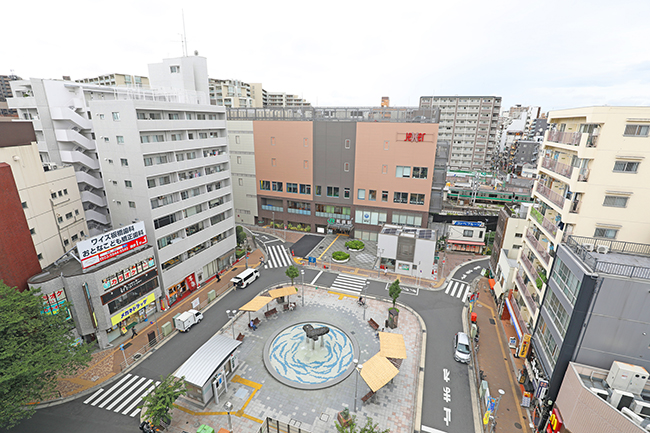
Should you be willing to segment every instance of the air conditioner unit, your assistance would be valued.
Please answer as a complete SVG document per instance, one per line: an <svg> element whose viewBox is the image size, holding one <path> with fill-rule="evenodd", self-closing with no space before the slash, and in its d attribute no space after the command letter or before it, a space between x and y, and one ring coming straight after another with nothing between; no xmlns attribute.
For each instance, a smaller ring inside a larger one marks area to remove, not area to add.
<svg viewBox="0 0 650 433"><path fill-rule="evenodd" d="M608 391L603 389L591 387L590 390L599 397L606 401L609 397L609 395Z"/></svg>
<svg viewBox="0 0 650 433"><path fill-rule="evenodd" d="M634 400L634 396L631 392L623 391L616 389L612 389L612 393L607 401L619 411L623 408L629 408L631 404Z"/></svg>
<svg viewBox="0 0 650 433"><path fill-rule="evenodd" d="M609 246L603 245L598 245L596 251L601 254L607 254L609 251Z"/></svg>
<svg viewBox="0 0 650 433"><path fill-rule="evenodd" d="M646 416L650 415L650 402L647 402L643 400L634 400L631 405L630 408L632 410L637 414L643 415Z"/></svg>
<svg viewBox="0 0 650 433"><path fill-rule="evenodd" d="M649 375L646 369L640 366L614 361L606 378L606 382L611 388L629 392L638 395L643 391Z"/></svg>
<svg viewBox="0 0 650 433"><path fill-rule="evenodd" d="M594 244L585 243L581 245L585 250L589 252L593 252L594 250Z"/></svg>
<svg viewBox="0 0 650 433"><path fill-rule="evenodd" d="M636 424L640 426L641 424L644 420L645 419L628 408L627 409L626 407L621 410L622 414L623 414Z"/></svg>

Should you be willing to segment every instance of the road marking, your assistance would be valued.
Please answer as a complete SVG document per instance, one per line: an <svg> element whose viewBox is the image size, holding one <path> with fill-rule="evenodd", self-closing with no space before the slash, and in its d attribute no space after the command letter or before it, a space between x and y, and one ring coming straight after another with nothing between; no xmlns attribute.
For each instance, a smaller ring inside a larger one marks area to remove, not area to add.
<svg viewBox="0 0 650 433"><path fill-rule="evenodd" d="M364 288L366 284L367 280L365 277L360 277L344 274L339 274L334 281L331 286L332 289L339 290L348 290L352 291L361 292Z"/></svg>
<svg viewBox="0 0 650 433"><path fill-rule="evenodd" d="M133 382L137 380L138 376L133 376L133 378L132 379L128 381L118 389L115 391L113 395L112 396L110 390L108 394L108 399L99 405L97 406L100 408L104 408L105 405L114 398L118 396L120 392L127 387Z"/></svg>
<svg viewBox="0 0 650 433"><path fill-rule="evenodd" d="M476 266L472 269L477 270L481 268L481 266L476 265L478 266Z"/></svg>
<svg viewBox="0 0 650 433"><path fill-rule="evenodd" d="M315 285L315 283L318 279L323 273L322 269L311 282L310 284L313 285Z"/></svg>
<svg viewBox="0 0 650 433"><path fill-rule="evenodd" d="M139 380L135 381L131 387L125 390L123 394L119 396L119 398L115 400L115 401L108 406L107 405L106 410L112 410L122 399L130 394L134 390L144 382L148 379L145 377L141 377Z"/></svg>
<svg viewBox="0 0 650 433"><path fill-rule="evenodd" d="M469 294L470 290L470 286L468 285L466 290L462 298L462 302L465 303Z"/></svg>
<svg viewBox="0 0 650 433"><path fill-rule="evenodd" d="M152 385L141 395L139 399L134 402L121 413L125 415L130 411L134 409L136 405L140 402L140 398L141 399L148 395L153 389L160 384L159 380ZM135 412L130 415L132 417L136 415L140 410L140 408L138 408Z"/></svg>
<svg viewBox="0 0 650 433"><path fill-rule="evenodd" d="M151 379L149 379L143 378L146 379L145 383L138 388L131 396L122 402L122 404L115 409L114 412L118 412L124 408L129 402L135 398L140 398L142 394L142 392L154 381ZM128 409L127 411L124 412L128 412ZM111 408L106 408L109 409Z"/></svg>
<svg viewBox="0 0 650 433"><path fill-rule="evenodd" d="M447 433L443 431L423 425L421 425L421 430L428 433Z"/></svg>
<svg viewBox="0 0 650 433"><path fill-rule="evenodd" d="M463 302L464 302L470 287L469 285L466 285L466 287L464 287L465 291L463 292L463 286L458 292L457 297L457 298L461 299L462 296ZM464 293L464 297L463 294L463 293Z"/></svg>
<svg viewBox="0 0 650 433"><path fill-rule="evenodd" d="M456 281L453 283L455 283L449 295L452 297L454 297L455 292L458 287L460 283Z"/></svg>
<svg viewBox="0 0 650 433"><path fill-rule="evenodd" d="M109 390L107 392L103 397L92 403L91 402L91 406L94 406L102 400L107 396L110 395L110 392L117 388L123 382L128 379L131 375L130 373L123 378L115 385Z"/></svg>
<svg viewBox="0 0 650 433"><path fill-rule="evenodd" d="M83 402L83 404L87 404L92 400L104 390L105 389L101 388L95 393L93 395Z"/></svg>

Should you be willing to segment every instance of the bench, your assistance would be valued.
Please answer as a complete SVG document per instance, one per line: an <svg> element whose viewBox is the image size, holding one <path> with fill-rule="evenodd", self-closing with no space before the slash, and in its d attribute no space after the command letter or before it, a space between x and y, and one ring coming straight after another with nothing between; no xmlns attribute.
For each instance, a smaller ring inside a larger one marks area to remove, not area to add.
<svg viewBox="0 0 650 433"><path fill-rule="evenodd" d="M237 337L236 340L241 342L241 340L242 342L244 338L244 334L240 333Z"/></svg>
<svg viewBox="0 0 650 433"><path fill-rule="evenodd" d="M284 311L286 311L295 309L296 305L296 303L292 302L290 303L288 303L284 304Z"/></svg>
<svg viewBox="0 0 650 433"><path fill-rule="evenodd" d="M276 313L277 315L277 311L276 308L274 308L264 313L267 319L268 318Z"/></svg>
<svg viewBox="0 0 650 433"><path fill-rule="evenodd" d="M259 318L255 318L253 321L254 326L259 326L260 322ZM248 323L248 327L252 329L250 322Z"/></svg>
<svg viewBox="0 0 650 433"><path fill-rule="evenodd" d="M375 394L375 392L371 391L363 397L362 398L362 402L364 403L368 400L372 398Z"/></svg>
<svg viewBox="0 0 650 433"><path fill-rule="evenodd" d="M375 331L379 329L379 325L372 319L371 318L368 322L368 323L371 327Z"/></svg>

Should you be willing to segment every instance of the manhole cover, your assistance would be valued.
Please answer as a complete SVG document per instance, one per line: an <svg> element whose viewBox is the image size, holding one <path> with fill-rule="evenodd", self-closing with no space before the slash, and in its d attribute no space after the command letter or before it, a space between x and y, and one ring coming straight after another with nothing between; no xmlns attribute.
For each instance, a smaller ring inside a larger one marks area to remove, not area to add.
<svg viewBox="0 0 650 433"><path fill-rule="evenodd" d="M138 360L142 355L138 353L136 354L135 354L133 358L135 359L133 360Z"/></svg>
<svg viewBox="0 0 650 433"><path fill-rule="evenodd" d="M495 323L496 323L494 319L490 318L489 320L490 324L495 325Z"/></svg>
<svg viewBox="0 0 650 433"><path fill-rule="evenodd" d="M519 423L514 423L514 425L516 428L521 430L522 429L522 425Z"/></svg>
<svg viewBox="0 0 650 433"><path fill-rule="evenodd" d="M330 415L323 413L322 412L319 418L321 421L328 422L330 417Z"/></svg>

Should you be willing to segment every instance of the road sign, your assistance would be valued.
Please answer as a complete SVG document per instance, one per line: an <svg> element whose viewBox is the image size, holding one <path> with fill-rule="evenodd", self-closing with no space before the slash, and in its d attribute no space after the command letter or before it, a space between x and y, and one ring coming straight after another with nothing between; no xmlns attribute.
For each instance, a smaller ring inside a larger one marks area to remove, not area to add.
<svg viewBox="0 0 650 433"><path fill-rule="evenodd" d="M316 263L316 258L311 256L308 257L308 262L311 263Z"/></svg>

